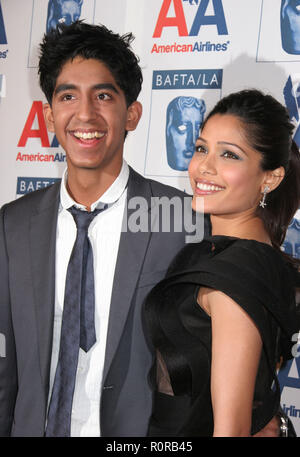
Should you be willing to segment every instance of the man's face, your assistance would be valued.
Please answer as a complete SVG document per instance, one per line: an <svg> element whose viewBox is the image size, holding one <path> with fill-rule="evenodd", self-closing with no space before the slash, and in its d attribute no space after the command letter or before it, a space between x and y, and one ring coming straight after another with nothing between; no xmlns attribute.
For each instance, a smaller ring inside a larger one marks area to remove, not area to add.
<svg viewBox="0 0 300 457"><path fill-rule="evenodd" d="M196 139L198 136L200 127L202 123L203 119L200 109L195 106L190 107L185 107L181 110L173 108L170 113L170 119L167 119L168 128L166 133L167 147L167 153L168 163L170 167L176 170L184 171L188 169L188 166L194 152Z"/></svg>
<svg viewBox="0 0 300 457"><path fill-rule="evenodd" d="M68 61L63 67L57 79L52 101L52 106L46 103L44 111L49 131L55 131L58 141L66 152L69 172L80 169L99 169L107 172L113 176L117 176L121 168L125 130L134 130L140 118L132 120L138 102L134 102L131 106L127 108L124 94L116 82L112 74L102 62L94 59L85 59L77 57L72 61Z"/></svg>

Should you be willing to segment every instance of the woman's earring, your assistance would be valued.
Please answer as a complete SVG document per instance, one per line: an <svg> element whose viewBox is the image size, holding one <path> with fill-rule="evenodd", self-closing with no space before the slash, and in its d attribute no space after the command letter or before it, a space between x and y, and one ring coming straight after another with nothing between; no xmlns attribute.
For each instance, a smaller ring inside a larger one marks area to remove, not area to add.
<svg viewBox="0 0 300 457"><path fill-rule="evenodd" d="M267 205L266 202L266 196L270 189L268 186L265 186L264 190L263 191L263 196L259 203L259 206L263 208Z"/></svg>

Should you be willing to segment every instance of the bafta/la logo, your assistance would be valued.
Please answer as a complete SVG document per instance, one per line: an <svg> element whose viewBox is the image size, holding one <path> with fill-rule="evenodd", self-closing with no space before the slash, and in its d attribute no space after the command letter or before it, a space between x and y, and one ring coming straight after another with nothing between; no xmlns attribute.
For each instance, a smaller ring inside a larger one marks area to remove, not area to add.
<svg viewBox="0 0 300 457"><path fill-rule="evenodd" d="M216 26L218 35L228 35L228 31L223 7L222 0L163 0L162 4L155 27L153 38L160 38L165 27L177 27L179 36L198 36L202 26ZM188 30L183 3L188 1L190 7L197 5L197 8L190 31ZM206 14L209 6L213 8L215 14ZM170 16L169 12L172 6L176 16Z"/></svg>
<svg viewBox="0 0 300 457"><path fill-rule="evenodd" d="M3 16L1 4L0 2L0 45L5 44L7 44L7 41L5 28Z"/></svg>

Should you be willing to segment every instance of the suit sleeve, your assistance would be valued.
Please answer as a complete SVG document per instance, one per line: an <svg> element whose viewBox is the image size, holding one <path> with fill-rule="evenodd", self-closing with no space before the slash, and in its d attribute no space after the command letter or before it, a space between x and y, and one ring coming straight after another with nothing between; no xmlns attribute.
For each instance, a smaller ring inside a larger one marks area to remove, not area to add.
<svg viewBox="0 0 300 457"><path fill-rule="evenodd" d="M11 312L9 280L9 258L6 245L5 232L5 205L0 212L0 436L9 436L12 428L15 403L17 392L17 379L16 352Z"/></svg>

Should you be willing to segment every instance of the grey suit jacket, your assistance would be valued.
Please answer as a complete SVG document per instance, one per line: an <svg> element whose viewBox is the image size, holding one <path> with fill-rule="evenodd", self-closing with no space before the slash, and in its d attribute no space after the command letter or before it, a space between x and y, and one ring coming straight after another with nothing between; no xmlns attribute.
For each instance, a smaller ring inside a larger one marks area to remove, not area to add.
<svg viewBox="0 0 300 457"><path fill-rule="evenodd" d="M56 230L59 199L59 183L27 195L2 207L0 214L0 332L5 338L5 357L0 357L0 436L44 436L49 388L49 376L52 346L55 282L55 258ZM142 315L142 306L145 296L156 283L162 279L171 260L185 242L185 231L176 232L171 228L171 232L151 231L133 233L129 230L122 231L115 273L110 312L103 380L100 411L101 436L145 436L151 411L152 397L148 381L148 374L152 361L152 352L143 332ZM128 201L135 196L143 197L148 203L148 218L153 211L153 197L184 197L183 193L171 187L144 178L131 169L128 186ZM127 221L131 214L129 208Z"/></svg>

